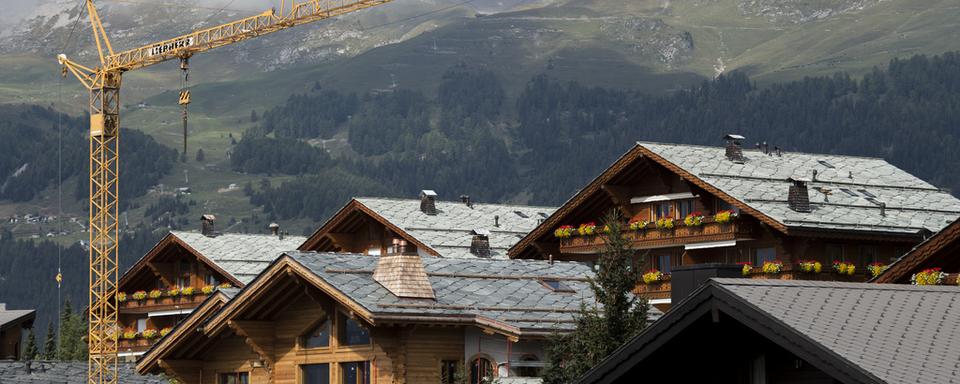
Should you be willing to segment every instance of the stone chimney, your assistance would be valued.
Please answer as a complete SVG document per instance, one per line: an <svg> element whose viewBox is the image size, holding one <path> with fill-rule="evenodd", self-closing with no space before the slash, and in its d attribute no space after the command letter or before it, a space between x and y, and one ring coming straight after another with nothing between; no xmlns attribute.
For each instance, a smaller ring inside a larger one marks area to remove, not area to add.
<svg viewBox="0 0 960 384"><path fill-rule="evenodd" d="M437 193L432 190L423 190L420 195L421 201L420 208L422 212L428 215L437 215L436 202Z"/></svg>
<svg viewBox="0 0 960 384"><path fill-rule="evenodd" d="M460 198L461 202L465 204L467 207L471 207L472 209L473 203L472 205L471 199L469 195L461 195Z"/></svg>
<svg viewBox="0 0 960 384"><path fill-rule="evenodd" d="M380 256L372 278L396 296L406 298L435 299L434 292L430 283L421 259L419 255L410 251L405 240L394 238L392 246L387 255Z"/></svg>
<svg viewBox="0 0 960 384"><path fill-rule="evenodd" d="M490 231L483 229L476 229L472 231L473 237L472 239L470 253L481 258L488 258L491 256L489 239Z"/></svg>
<svg viewBox="0 0 960 384"><path fill-rule="evenodd" d="M268 226L271 232L274 236L280 236L280 225L277 223L273 222Z"/></svg>
<svg viewBox="0 0 960 384"><path fill-rule="evenodd" d="M0 303L0 311L6 311L6 303Z"/></svg>
<svg viewBox="0 0 960 384"><path fill-rule="evenodd" d="M811 209L809 201L809 194L806 181L793 178L787 179L792 183L788 191L788 204L789 208L797 212L811 212Z"/></svg>
<svg viewBox="0 0 960 384"><path fill-rule="evenodd" d="M215 229L215 225L216 217L211 214L205 214L201 216L201 233L205 236L212 237L216 236Z"/></svg>
<svg viewBox="0 0 960 384"><path fill-rule="evenodd" d="M735 134L729 134L724 137L726 142L725 153L727 159L736 163L743 163L744 159L742 149L742 141L746 138L742 136Z"/></svg>

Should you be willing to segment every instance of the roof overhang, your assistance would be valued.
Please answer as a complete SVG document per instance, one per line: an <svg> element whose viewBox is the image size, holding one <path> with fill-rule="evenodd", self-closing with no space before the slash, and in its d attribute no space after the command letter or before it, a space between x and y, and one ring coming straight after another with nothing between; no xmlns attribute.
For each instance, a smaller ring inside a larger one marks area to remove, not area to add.
<svg viewBox="0 0 960 384"><path fill-rule="evenodd" d="M845 383L883 383L879 378L801 333L731 292L715 281L711 281L702 286L690 296L674 306L670 311L639 335L616 350L599 364L582 376L577 382L584 384L614 383L640 362L649 357L668 342L704 316L713 316L715 312L721 312L755 331L765 338L797 356L822 371Z"/></svg>
<svg viewBox="0 0 960 384"><path fill-rule="evenodd" d="M960 246L960 218L932 236L928 238L897 259L882 273L878 276L870 280L870 282L881 283L890 283L907 282L910 276L929 263L936 255L941 254L943 250L952 246Z"/></svg>
<svg viewBox="0 0 960 384"><path fill-rule="evenodd" d="M18 312L23 312L22 314L5 322L2 324L0 324L0 330L5 330L10 329L16 327L20 327L31 328L35 319L36 314L36 310L18 310Z"/></svg>
<svg viewBox="0 0 960 384"><path fill-rule="evenodd" d="M216 293L210 296L185 319L174 327L168 335L162 338L150 348L136 364L137 373L144 374L161 371L162 367L158 364L164 354L168 353L172 350L185 344L189 337L195 337L199 336L197 331L203 323L229 300L226 294L218 290Z"/></svg>
<svg viewBox="0 0 960 384"><path fill-rule="evenodd" d="M336 231L336 228L348 218L353 213L362 213L381 224L417 247L434 256L439 256L440 253L417 238L368 207L355 198L354 198L338 211L309 237L297 250L302 251L318 251L316 248L325 236Z"/></svg>

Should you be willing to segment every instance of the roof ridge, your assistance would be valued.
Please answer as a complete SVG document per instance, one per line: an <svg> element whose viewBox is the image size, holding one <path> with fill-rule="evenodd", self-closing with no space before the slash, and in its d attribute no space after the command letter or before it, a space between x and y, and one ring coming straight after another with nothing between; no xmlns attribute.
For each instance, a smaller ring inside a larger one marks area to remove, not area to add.
<svg viewBox="0 0 960 384"><path fill-rule="evenodd" d="M497 203L475 202L470 203L475 206L497 206L506 207L529 208L542 208L555 210L557 207L545 205L528 205L512 203ZM357 200L362 199L375 199L380 200L405 201L419 203L420 199L392 197L359 196L352 198ZM438 198L437 203L445 203L464 204L460 201L456 200L439 200Z"/></svg>
<svg viewBox="0 0 960 384"><path fill-rule="evenodd" d="M814 155L815 156L830 156L842 158L854 158L876 160L883 161L890 164L887 160L881 157L857 155L847 155L824 153L793 151L788 151L784 150L783 153L786 154ZM671 143L651 141L637 141L636 144L642 146L646 144L663 145L677 147L691 147L708 148L722 150L725 148L720 146L697 144ZM760 150L752 148L744 147L743 149L744 153L751 152L760 152Z"/></svg>
<svg viewBox="0 0 960 384"><path fill-rule="evenodd" d="M221 236L239 236L262 237L268 237L275 238L278 236L272 234L250 233L246 233L227 232L223 233L218 233L215 237L208 237L214 239ZM207 237L209 236L203 235L200 231L178 230L170 230L169 233L174 235L181 234L199 235L202 236ZM277 240L285 240L293 238L302 238L305 240L306 236L298 235L289 235L285 234L283 238Z"/></svg>

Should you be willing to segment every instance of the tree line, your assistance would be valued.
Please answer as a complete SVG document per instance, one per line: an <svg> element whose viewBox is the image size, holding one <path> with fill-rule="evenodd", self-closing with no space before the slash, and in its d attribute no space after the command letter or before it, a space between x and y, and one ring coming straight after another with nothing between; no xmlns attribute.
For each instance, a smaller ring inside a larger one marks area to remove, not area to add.
<svg viewBox="0 0 960 384"><path fill-rule="evenodd" d="M954 148L959 144L955 127L960 126L960 53L893 59L886 68L877 68L858 79L842 73L758 87L745 73L733 72L668 95L649 95L637 91L595 87L557 80L545 75L533 77L514 101L508 101L494 73L460 64L444 74L436 97L409 90L373 93L358 97L325 90L291 97L287 103L263 114L270 119L247 132L234 151L232 163L235 170L254 173L302 175L300 180L250 195L252 202L280 218L323 217L346 202L342 197L358 194L414 197L420 189L435 189L450 197L469 194L479 201L502 201L554 205L561 203L639 140L716 145L726 133L739 133L756 142L767 142L784 150L883 157L903 169L944 188L960 191L960 180ZM321 146L307 144L306 139L329 138L340 132L346 133L348 149L333 157ZM350 182L343 185L318 175L333 170ZM318 192L315 185L324 185L322 196L306 198L302 195ZM323 129L307 129L318 123Z"/></svg>

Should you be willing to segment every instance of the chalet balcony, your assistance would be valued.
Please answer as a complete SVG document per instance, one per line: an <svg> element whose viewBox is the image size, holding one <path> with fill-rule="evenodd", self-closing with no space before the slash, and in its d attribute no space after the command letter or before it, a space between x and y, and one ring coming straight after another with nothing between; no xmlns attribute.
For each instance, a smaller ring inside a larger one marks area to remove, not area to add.
<svg viewBox="0 0 960 384"><path fill-rule="evenodd" d="M744 220L735 220L723 223L716 222L712 217L703 218L702 225L690 226L684 225L682 220L677 220L672 228L657 228L655 223L649 223L643 228L636 230L626 230L625 235L634 249L649 249L680 246L702 243L706 244L720 242L752 239L754 229L752 225ZM602 236L597 235L587 236L573 236L561 239L560 244L561 253L578 254L590 254L599 252L604 247L604 240Z"/></svg>
<svg viewBox="0 0 960 384"><path fill-rule="evenodd" d="M763 273L762 267L756 267L752 268L750 274L742 277L753 279L794 280L823 281L862 282L866 281L871 277L869 272L865 271L860 271L852 275L835 273L827 266L819 273L803 272L798 268L786 269L778 273ZM671 275L666 274L661 277L661 280L648 283L638 282L632 293L650 300L662 300L671 298ZM944 280L944 284L957 284L958 274L950 274Z"/></svg>
<svg viewBox="0 0 960 384"><path fill-rule="evenodd" d="M182 295L178 296L162 296L158 298L147 298L139 300L128 297L125 301L118 303L120 312L133 314L138 313L144 313L164 311L180 309L191 309L197 307L210 295L199 293L187 296Z"/></svg>

